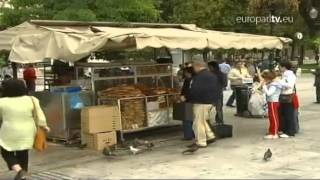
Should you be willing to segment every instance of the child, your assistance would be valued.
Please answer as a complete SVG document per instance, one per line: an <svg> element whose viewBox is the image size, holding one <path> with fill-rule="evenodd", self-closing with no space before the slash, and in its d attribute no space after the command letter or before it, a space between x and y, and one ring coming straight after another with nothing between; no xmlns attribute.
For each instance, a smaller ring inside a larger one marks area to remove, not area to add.
<svg viewBox="0 0 320 180"><path fill-rule="evenodd" d="M279 138L278 133L280 124L279 115L279 98L281 91L281 85L276 79L277 75L275 72L269 71L267 70L262 73L261 77L264 79L262 83L263 87L263 90L266 95L268 104L268 113L270 125L269 126L269 134L264 137L266 139L275 139Z"/></svg>

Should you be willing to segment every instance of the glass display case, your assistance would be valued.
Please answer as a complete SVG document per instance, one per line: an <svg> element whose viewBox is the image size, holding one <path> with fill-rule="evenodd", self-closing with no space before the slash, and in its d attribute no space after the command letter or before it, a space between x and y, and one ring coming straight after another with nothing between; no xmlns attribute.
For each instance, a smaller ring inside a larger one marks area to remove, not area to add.
<svg viewBox="0 0 320 180"><path fill-rule="evenodd" d="M96 93L99 91L112 87L123 84L132 85L137 84L141 84L146 85L149 87L164 87L173 88L173 73L172 64L158 64L154 63L136 64L131 64L97 63L77 63L75 66L76 76L76 80L85 80L90 81L91 86L91 90Z"/></svg>

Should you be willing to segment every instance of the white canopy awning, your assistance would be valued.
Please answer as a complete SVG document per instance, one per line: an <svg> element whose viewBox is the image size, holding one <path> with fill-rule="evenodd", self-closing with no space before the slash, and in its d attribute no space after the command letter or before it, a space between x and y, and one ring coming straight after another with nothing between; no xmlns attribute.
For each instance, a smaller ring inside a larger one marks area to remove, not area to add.
<svg viewBox="0 0 320 180"><path fill-rule="evenodd" d="M209 47L211 49L248 49L248 50L255 49L283 49L284 45L289 43L293 41L289 38L270 36L258 35L242 33L226 32L207 30L205 31L208 33Z"/></svg>
<svg viewBox="0 0 320 180"><path fill-rule="evenodd" d="M87 56L92 52L108 50L116 50L143 49L148 47L155 48L159 48L163 47L171 49L181 49L185 50L194 49L221 49L282 49L285 44L291 42L291 39L272 36L266 36L238 33L206 30L190 25L183 25L179 28L161 27L154 28L150 27L125 27L87 26L59 26L55 24L52 26L42 26L27 22L0 32L0 50L6 50L10 51L9 59L14 62L21 63L29 63L40 62L47 58L61 59L73 62Z"/></svg>

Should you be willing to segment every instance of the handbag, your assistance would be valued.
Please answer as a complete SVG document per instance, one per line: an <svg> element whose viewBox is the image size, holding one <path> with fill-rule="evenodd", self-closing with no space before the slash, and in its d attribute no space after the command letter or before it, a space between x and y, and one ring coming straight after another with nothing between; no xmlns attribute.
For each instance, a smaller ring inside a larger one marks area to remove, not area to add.
<svg viewBox="0 0 320 180"><path fill-rule="evenodd" d="M35 135L34 144L33 148L38 151L41 152L47 149L48 145L47 146L46 136L47 138L46 132L43 128L39 126L39 122L37 110L35 103L33 98L31 96L31 98L33 105L33 112L32 110L33 117L37 130Z"/></svg>
<svg viewBox="0 0 320 180"><path fill-rule="evenodd" d="M233 127L232 125L220 123L221 124L215 124L213 125L209 123L209 125L212 130L217 138L221 139L224 138L229 138L233 137Z"/></svg>
<svg viewBox="0 0 320 180"><path fill-rule="evenodd" d="M288 95L280 95L279 100L280 103L292 103L294 98L294 94L290 94Z"/></svg>
<svg viewBox="0 0 320 180"><path fill-rule="evenodd" d="M193 112L193 104L184 102L180 103L175 103L173 106L173 118L174 120L189 121L193 121L194 117Z"/></svg>

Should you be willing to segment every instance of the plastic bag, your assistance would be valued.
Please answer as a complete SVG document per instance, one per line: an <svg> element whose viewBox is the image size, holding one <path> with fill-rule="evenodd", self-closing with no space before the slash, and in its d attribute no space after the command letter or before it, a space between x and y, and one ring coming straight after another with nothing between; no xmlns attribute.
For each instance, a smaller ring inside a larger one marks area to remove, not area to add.
<svg viewBox="0 0 320 180"><path fill-rule="evenodd" d="M72 93L71 98L71 109L82 109L84 106L84 104L78 93Z"/></svg>
<svg viewBox="0 0 320 180"><path fill-rule="evenodd" d="M251 97L248 104L248 109L252 116L266 116L267 114L266 104L267 105L266 99L263 93L259 92L260 91L255 91L251 96Z"/></svg>

